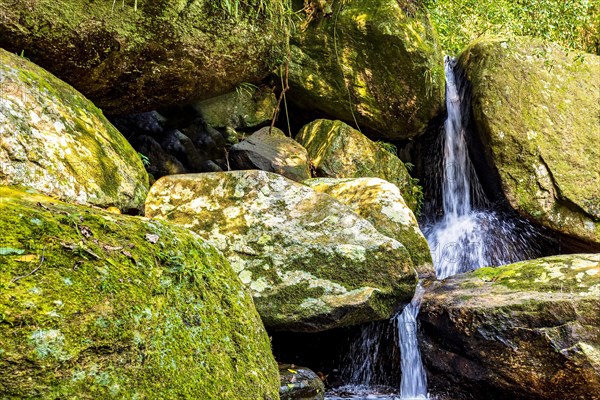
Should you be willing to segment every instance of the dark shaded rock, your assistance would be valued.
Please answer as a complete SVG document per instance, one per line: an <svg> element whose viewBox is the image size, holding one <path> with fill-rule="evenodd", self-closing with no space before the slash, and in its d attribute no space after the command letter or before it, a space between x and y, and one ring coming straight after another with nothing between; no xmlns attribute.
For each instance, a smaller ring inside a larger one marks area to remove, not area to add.
<svg viewBox="0 0 600 400"><path fill-rule="evenodd" d="M155 139L159 139L164 133L167 119L156 111L151 111L145 113L133 114L117 117L111 119L116 128L129 140L131 141L133 137L143 135L149 136Z"/></svg>
<svg viewBox="0 0 600 400"><path fill-rule="evenodd" d="M310 170L307 151L302 146L292 139L287 137L280 129L265 127L253 134L247 139L233 146L229 153L230 162L233 169L258 169L279 174L296 181L301 181L310 178Z"/></svg>
<svg viewBox="0 0 600 400"><path fill-rule="evenodd" d="M296 366L292 364L279 364L279 369L281 385L280 388L280 400L323 400L325 395L325 388L323 382L316 373L309 369L304 367Z"/></svg>
<svg viewBox="0 0 600 400"><path fill-rule="evenodd" d="M600 254L579 254L547 257L494 268L482 268L474 272L449 278L426 292L419 317L421 324L421 349L433 391L444 390L451 386L458 397L463 394L466 398L497 400L521 399L526 400L587 400L600 398L600 274Z"/></svg>
<svg viewBox="0 0 600 400"><path fill-rule="evenodd" d="M177 158L171 154L167 153L151 136L142 135L137 137L134 143L134 147L136 150L147 158L146 170L156 179L166 175L180 174L188 172Z"/></svg>
<svg viewBox="0 0 600 400"><path fill-rule="evenodd" d="M227 12L221 2L206 0L172 1L168 0L132 1L29 0L0 2L0 46L10 51L24 54L34 62L47 69L79 90L108 114L125 114L152 110L162 106L184 103L201 97L208 98L229 92L242 82L259 82L283 59L286 39L284 3L280 0L262 1L258 4L246 2L234 12Z"/></svg>

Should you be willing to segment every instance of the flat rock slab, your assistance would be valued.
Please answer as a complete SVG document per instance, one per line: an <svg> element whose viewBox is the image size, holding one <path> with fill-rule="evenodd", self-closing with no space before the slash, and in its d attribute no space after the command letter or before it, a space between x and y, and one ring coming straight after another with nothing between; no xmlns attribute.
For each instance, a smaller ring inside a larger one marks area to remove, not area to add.
<svg viewBox="0 0 600 400"><path fill-rule="evenodd" d="M389 318L397 306L407 302L411 299L417 280L410 255L404 246L397 241L381 234L371 224L354 213L351 209L327 195L278 175L262 171L235 171L229 172L170 176L162 178L152 187L146 203L146 215L179 223L196 232L222 250L243 282L250 288L256 305L266 326L272 329L294 331L319 331L348 325Z"/></svg>
<svg viewBox="0 0 600 400"><path fill-rule="evenodd" d="M247 139L231 147L229 154L230 161L234 169L257 169L277 173L295 181L301 181L311 177L307 151L301 145L291 138L287 137L282 131L276 128L265 127L254 133Z"/></svg>
<svg viewBox="0 0 600 400"><path fill-rule="evenodd" d="M464 394L492 400L509 399L557 399L561 400L582 399L597 399L600 389L600 254L576 254L547 257L494 268L482 268L474 272L449 278L425 293L420 314L423 358L429 372L429 380L434 389L446 389L451 385L455 395Z"/></svg>

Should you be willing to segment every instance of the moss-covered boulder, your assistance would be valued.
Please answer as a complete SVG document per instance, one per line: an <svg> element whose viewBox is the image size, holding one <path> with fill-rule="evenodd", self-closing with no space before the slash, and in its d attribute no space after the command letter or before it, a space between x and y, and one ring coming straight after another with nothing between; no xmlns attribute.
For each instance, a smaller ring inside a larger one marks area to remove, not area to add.
<svg viewBox="0 0 600 400"><path fill-rule="evenodd" d="M444 390L451 386L455 396L468 398L541 400L545 399L574 400L595 399L600 391L600 312L600 254L579 254L555 256L517 263L496 268L482 268L474 272L449 278L425 294L419 316L421 323L421 349L433 389Z"/></svg>
<svg viewBox="0 0 600 400"><path fill-rule="evenodd" d="M317 191L328 194L337 200L349 206L353 211L373 224L378 231L387 236L396 239L405 246L410 254L415 269L422 279L426 278L435 279L435 273L430 249L426 239L420 229L414 214L406 204L397 186L378 178L350 178L346 179L326 178L316 178L302 182Z"/></svg>
<svg viewBox="0 0 600 400"><path fill-rule="evenodd" d="M160 179L152 187L146 202L146 215L184 225L208 240L223 252L240 278L251 290L258 310L267 328L290 331L317 331L389 318L397 307L411 300L417 280L410 255L402 244L379 233L371 224L354 213L351 209L329 196L276 174L255 170L168 176Z"/></svg>
<svg viewBox="0 0 600 400"><path fill-rule="evenodd" d="M154 399L179 398L226 399L277 399L279 386L278 370L270 350L270 343L250 296L221 254L191 231L159 221L110 214L85 207L68 205L47 197L0 187L0 336L0 392L3 398Z"/></svg>
<svg viewBox="0 0 600 400"><path fill-rule="evenodd" d="M67 201L93 204L100 206L114 206L124 209L141 208L148 190L148 177L140 157L123 136L106 119L100 110L78 92L43 69L20 57L0 49L0 185L24 185Z"/></svg>
<svg viewBox="0 0 600 400"><path fill-rule="evenodd" d="M284 22L284 0L271 0L256 2L243 0L234 2L205 0L173 1L169 0L140 0L83 2L79 0L26 0L17 2L0 2L0 46L10 51L21 53L75 87L107 113L120 114L153 110L159 107L227 93L243 82L258 82L283 59L286 40Z"/></svg>
<svg viewBox="0 0 600 400"><path fill-rule="evenodd" d="M223 95L197 102L193 106L198 112L206 123L213 128L223 128L230 127L236 129L241 128L243 129L257 127L271 121L276 110L278 101L273 91L268 88L260 88L256 87L240 86L237 90Z"/></svg>
<svg viewBox="0 0 600 400"><path fill-rule="evenodd" d="M444 79L442 56L432 27L424 9L417 2L392 0L353 0L333 2L333 7L319 7L319 4L331 5L331 1L308 2L309 19L313 20L302 29L297 29L291 40L291 62L289 67L290 101L303 108L323 113L373 132L377 136L392 139L404 139L413 137L421 133L429 121L443 105Z"/></svg>
<svg viewBox="0 0 600 400"><path fill-rule="evenodd" d="M264 127L250 136L249 138L231 147L229 154L230 162L234 169L257 169L277 173L295 181L302 181L311 177L311 175L307 151L299 144L291 138L287 137L282 131L276 128Z"/></svg>
<svg viewBox="0 0 600 400"><path fill-rule="evenodd" d="M488 39L476 42L464 51L459 62L472 86L472 113L478 132L485 147L488 164L497 172L503 191L511 205L521 213L547 227L600 246L600 120L600 56L569 52L557 46L528 38Z"/></svg>
<svg viewBox="0 0 600 400"><path fill-rule="evenodd" d="M418 212L422 197L422 191L416 180L411 178L405 166L402 162L385 143L372 141L357 130L342 122L323 119L319 119L310 123L303 127L296 137L297 141L307 149L310 160L319 177L343 178L378 177L394 184L400 189L403 198L412 210Z"/></svg>

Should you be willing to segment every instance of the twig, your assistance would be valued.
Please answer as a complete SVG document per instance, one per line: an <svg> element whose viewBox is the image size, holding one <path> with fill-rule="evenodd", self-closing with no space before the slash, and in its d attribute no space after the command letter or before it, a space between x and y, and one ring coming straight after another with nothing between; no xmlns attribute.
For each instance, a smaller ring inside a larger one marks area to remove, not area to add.
<svg viewBox="0 0 600 400"><path fill-rule="evenodd" d="M288 48L287 59L285 69L285 85L282 78L282 91L280 94L276 108L273 114L273 116L269 130L269 134L271 134L277 118L280 111L281 103L285 96L285 92L289 90L289 80L288 82L289 74L289 65L291 58L291 50L288 43ZM286 106L287 108L287 103Z"/></svg>
<svg viewBox="0 0 600 400"><path fill-rule="evenodd" d="M14 283L21 279L32 275L40 269L44 261L45 248L47 248L44 246L42 253L41 259L39 264L37 267L27 274L20 276L16 277L10 281L12 282L10 283Z"/></svg>

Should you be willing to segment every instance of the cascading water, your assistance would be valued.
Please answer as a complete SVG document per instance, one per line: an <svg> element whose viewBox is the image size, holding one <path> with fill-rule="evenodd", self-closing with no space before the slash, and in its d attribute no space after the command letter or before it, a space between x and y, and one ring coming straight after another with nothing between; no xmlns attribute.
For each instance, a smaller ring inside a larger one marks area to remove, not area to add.
<svg viewBox="0 0 600 400"><path fill-rule="evenodd" d="M486 266L496 266L539 256L534 245L539 233L526 222L514 216L507 217L502 213L474 205L489 205L470 159L467 145L465 116L469 105L465 103L465 82L456 78L454 58L445 57L447 119L444 124L443 147L443 171L441 178L442 216L424 226L423 230L431 248L437 279L444 279L453 275ZM399 342L402 374L400 399L429 399L425 371L421 359L417 338L417 318L424 290L419 284L411 303L405 307L402 313L395 316L392 321L395 325ZM360 339L355 343L351 352L353 366L351 380L360 393L355 399L399 399L394 396L365 396L365 388L373 382L374 368L379 352L379 341L383 340L380 329L376 329L372 326L364 328ZM340 397L329 397L334 400Z"/></svg>
<svg viewBox="0 0 600 400"><path fill-rule="evenodd" d="M454 69L455 60L445 57L445 67L447 87L446 94L447 118L444 125L443 148L444 165L441 186L443 217L423 229L432 250L437 279L441 279L484 266L501 265L536 256L533 244L538 233L525 222L515 218L505 218L497 212L489 210L478 210L473 207L474 199L479 204L487 204L488 202L471 162L468 151L464 118L465 110L464 104L465 86L463 81L457 80Z"/></svg>

